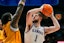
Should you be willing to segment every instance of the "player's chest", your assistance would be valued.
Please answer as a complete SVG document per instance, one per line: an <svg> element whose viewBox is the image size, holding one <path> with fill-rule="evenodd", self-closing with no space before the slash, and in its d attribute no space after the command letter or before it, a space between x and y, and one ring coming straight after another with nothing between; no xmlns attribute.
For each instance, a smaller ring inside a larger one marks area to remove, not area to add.
<svg viewBox="0 0 64 43"><path fill-rule="evenodd" d="M43 35L43 31L42 31L39 29L32 29L31 32L33 34L38 34Z"/></svg>
<svg viewBox="0 0 64 43"><path fill-rule="evenodd" d="M29 34L33 34L34 35L38 34L39 35L43 35L44 33L44 32L43 28L39 27L38 28L34 27L33 26L29 32Z"/></svg>

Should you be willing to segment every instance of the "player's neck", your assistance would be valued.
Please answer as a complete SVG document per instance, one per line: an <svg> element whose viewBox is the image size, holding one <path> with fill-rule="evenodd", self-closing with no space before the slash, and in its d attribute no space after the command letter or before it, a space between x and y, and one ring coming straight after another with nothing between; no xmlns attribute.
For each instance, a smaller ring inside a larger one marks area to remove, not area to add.
<svg viewBox="0 0 64 43"><path fill-rule="evenodd" d="M40 27L40 23L38 22L39 23L35 23L33 24L37 27Z"/></svg>

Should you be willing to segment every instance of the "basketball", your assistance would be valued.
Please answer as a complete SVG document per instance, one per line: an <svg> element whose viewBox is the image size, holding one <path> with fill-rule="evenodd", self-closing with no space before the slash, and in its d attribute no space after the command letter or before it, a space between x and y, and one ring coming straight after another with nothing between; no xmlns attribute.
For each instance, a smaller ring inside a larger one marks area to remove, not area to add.
<svg viewBox="0 0 64 43"><path fill-rule="evenodd" d="M52 13L53 11L53 7L49 4L44 4L40 7L42 8L41 11L45 16L49 17Z"/></svg>

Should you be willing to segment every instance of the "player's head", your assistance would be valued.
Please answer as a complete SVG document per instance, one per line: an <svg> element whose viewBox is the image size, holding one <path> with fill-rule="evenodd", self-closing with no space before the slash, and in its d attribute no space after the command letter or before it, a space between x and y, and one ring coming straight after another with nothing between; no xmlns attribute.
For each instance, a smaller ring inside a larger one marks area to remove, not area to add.
<svg viewBox="0 0 64 43"><path fill-rule="evenodd" d="M0 31L2 28L2 21L0 19Z"/></svg>
<svg viewBox="0 0 64 43"><path fill-rule="evenodd" d="M40 12L37 13L32 15L33 19L33 21L34 23L41 22L43 18L44 19L47 17L45 15Z"/></svg>
<svg viewBox="0 0 64 43"><path fill-rule="evenodd" d="M12 14L8 12L6 13L4 13L1 18L2 24L5 24L9 22L7 21L11 21L12 17L11 18Z"/></svg>

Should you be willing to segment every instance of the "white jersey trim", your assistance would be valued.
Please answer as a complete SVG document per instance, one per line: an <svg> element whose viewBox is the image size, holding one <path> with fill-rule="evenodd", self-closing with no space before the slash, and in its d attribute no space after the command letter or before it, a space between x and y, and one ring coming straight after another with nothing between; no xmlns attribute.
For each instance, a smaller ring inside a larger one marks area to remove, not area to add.
<svg viewBox="0 0 64 43"><path fill-rule="evenodd" d="M19 30L18 28L14 28L11 26L10 25L11 30L15 31L15 32Z"/></svg>

